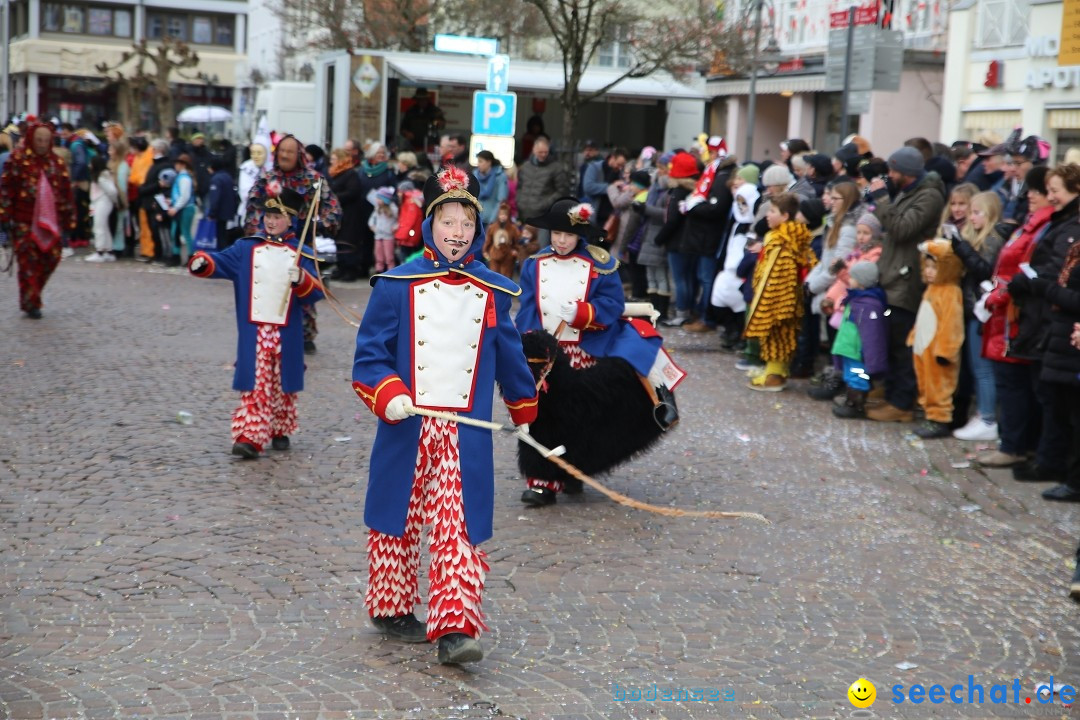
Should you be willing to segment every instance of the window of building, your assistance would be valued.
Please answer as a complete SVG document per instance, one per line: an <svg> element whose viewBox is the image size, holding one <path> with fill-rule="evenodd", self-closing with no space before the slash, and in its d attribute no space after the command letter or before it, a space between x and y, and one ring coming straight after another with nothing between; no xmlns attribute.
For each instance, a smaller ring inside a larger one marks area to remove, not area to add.
<svg viewBox="0 0 1080 720"><path fill-rule="evenodd" d="M131 11L127 9L117 9L100 6L87 6L75 4L46 3L42 5L41 26L42 31L120 37L131 37Z"/></svg>
<svg viewBox="0 0 1080 720"><path fill-rule="evenodd" d="M13 38L28 34L29 29L28 24L28 10L26 2L15 2L8 5L10 33Z"/></svg>
<svg viewBox="0 0 1080 720"><path fill-rule="evenodd" d="M167 36L195 44L212 44L232 46L234 35L233 28L235 21L233 16L171 14L147 12L147 38L152 39L160 39Z"/></svg>
<svg viewBox="0 0 1080 720"><path fill-rule="evenodd" d="M610 35L610 39L598 48L596 61L599 66L625 68L630 66L630 48L627 28L619 25Z"/></svg>
<svg viewBox="0 0 1080 720"><path fill-rule="evenodd" d="M992 48L1018 45L1022 45L1028 35L1028 0L980 0L977 22L977 45L981 48Z"/></svg>
<svg viewBox="0 0 1080 720"><path fill-rule="evenodd" d="M192 42L200 44L208 44L212 43L214 34L213 27L214 24L212 19L208 17L194 17L192 23Z"/></svg>
<svg viewBox="0 0 1080 720"><path fill-rule="evenodd" d="M112 11L107 9L97 8L89 8L87 16L87 33L93 35L112 35L113 29L113 24Z"/></svg>
<svg viewBox="0 0 1080 720"><path fill-rule="evenodd" d="M234 44L234 28L235 20L231 17L219 17L216 23L216 44L220 45L231 46Z"/></svg>

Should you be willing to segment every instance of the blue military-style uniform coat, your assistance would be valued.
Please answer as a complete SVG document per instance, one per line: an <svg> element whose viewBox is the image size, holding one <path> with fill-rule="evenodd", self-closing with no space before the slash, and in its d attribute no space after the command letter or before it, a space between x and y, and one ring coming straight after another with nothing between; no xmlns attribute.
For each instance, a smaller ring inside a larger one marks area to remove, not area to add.
<svg viewBox="0 0 1080 720"><path fill-rule="evenodd" d="M577 344L586 352L595 357L613 356L623 358L642 376L648 375L661 349L662 339L657 335L643 337L633 325L621 319L624 311L625 297L621 281L617 272L618 262L605 251L582 240L572 252L560 257L550 245L525 261L521 270L521 305L515 323L521 332L544 330L553 333L560 320L556 310L564 301L577 300L577 315L559 337L560 342ZM565 271L571 267L581 269Z"/></svg>
<svg viewBox="0 0 1080 720"><path fill-rule="evenodd" d="M219 278L233 281L238 339L233 389L239 391L252 391L255 384L256 346L259 323L251 321L251 305L254 253L256 249L265 244L284 243L296 251L298 244L296 236L291 231L279 239L253 236L241 238L228 248L218 252L201 251L192 256L191 261L200 256L208 259L208 265L195 274L200 277ZM301 259L301 282L292 291L286 314L287 324L280 326L281 348L281 385L284 393L295 393L303 390L304 361L302 315L301 306L313 304L325 296L320 285L313 279L319 276L312 259L306 252Z"/></svg>
<svg viewBox="0 0 1080 720"><path fill-rule="evenodd" d="M397 423L388 422L384 414L387 404L397 395L408 394L413 405L454 412L466 417L490 422L495 382L499 385L514 424L533 421L536 414L536 387L521 346L521 338L510 317L512 298L521 292L513 282L475 260L476 239L461 260L450 262L435 248L430 217L422 224L425 251L421 257L372 278L373 291L357 335L352 385L360 398L380 419L372 452L365 508L365 524L381 533L401 537L404 533L417 456L422 416L411 416ZM473 545L491 538L494 488L493 449L490 431L458 423L458 441L466 531ZM439 385L424 385L434 375L447 378L448 368L460 373L451 383L459 383L454 403L434 397L440 395ZM444 301L468 301L470 311L436 318ZM422 359L434 346L436 354L433 363ZM476 238L484 238L481 222L477 223Z"/></svg>

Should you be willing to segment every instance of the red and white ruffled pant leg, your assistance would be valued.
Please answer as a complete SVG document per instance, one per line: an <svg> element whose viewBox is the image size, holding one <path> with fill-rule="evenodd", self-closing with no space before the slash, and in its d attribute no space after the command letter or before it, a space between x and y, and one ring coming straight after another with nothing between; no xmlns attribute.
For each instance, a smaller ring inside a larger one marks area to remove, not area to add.
<svg viewBox="0 0 1080 720"><path fill-rule="evenodd" d="M481 596L488 567L485 553L469 541L464 518L457 424L441 419L423 418L412 492L403 536L399 538L372 531L369 535L369 586L364 603L372 616L393 616L410 613L418 600L419 540L421 525L430 525L429 538L431 561L429 570L430 592L427 622L427 637L431 642L448 633L462 633L476 638L487 628L481 609Z"/></svg>
<svg viewBox="0 0 1080 720"><path fill-rule="evenodd" d="M591 367L596 364L595 358L575 344L562 344L561 347L573 369L582 369ZM548 480L536 478L527 478L527 487L532 488L544 488L559 493L563 491L564 483L558 480Z"/></svg>
<svg viewBox="0 0 1080 720"><path fill-rule="evenodd" d="M254 390L241 392L241 404L233 414L232 425L232 442L248 442L260 451L267 445L272 437L291 434L297 429L296 393L284 393L281 388L281 353L280 330L278 326L260 324L257 330L255 379Z"/></svg>

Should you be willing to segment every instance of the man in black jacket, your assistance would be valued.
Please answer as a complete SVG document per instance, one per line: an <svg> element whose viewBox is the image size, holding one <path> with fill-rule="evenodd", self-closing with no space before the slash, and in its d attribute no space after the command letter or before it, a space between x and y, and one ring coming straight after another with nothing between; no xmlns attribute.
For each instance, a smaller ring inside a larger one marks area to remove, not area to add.
<svg viewBox="0 0 1080 720"><path fill-rule="evenodd" d="M732 175L737 169L737 158L719 153L711 164L713 170L711 183L706 187L701 186L708 181L709 167L695 191L705 198L685 211L680 248L682 253L694 256L695 284L700 290L693 307L697 317L695 321L682 325L683 329L692 332L703 332L717 329L716 319L708 315L713 284L717 271L718 260L716 256L729 218L734 199L728 184Z"/></svg>
<svg viewBox="0 0 1080 720"><path fill-rule="evenodd" d="M155 259L162 259L162 248L159 236L158 224L155 218L160 211L155 200L155 196L163 192L159 184L159 178L161 171L170 168L173 163L169 156L169 143L162 139L156 139L150 143L153 154L153 162L147 173L145 181L139 188L138 195L142 207L145 211L155 249L153 257L140 256L139 261L148 262Z"/></svg>

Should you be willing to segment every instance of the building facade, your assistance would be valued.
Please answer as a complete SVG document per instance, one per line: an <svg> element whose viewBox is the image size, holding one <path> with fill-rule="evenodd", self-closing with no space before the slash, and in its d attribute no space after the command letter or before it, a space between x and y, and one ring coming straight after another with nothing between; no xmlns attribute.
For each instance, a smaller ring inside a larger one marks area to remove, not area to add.
<svg viewBox="0 0 1080 720"><path fill-rule="evenodd" d="M849 4L831 0L762 0L762 48L771 38L779 49L778 63L761 63L756 84L756 110L753 121L752 160L776 159L780 142L788 138L804 138L817 150L831 154L842 141L842 91L826 89L826 56L835 13L846 13ZM890 3L864 3L858 12L871 11L881 25L903 32L903 56L899 91L870 91L866 111L849 116L849 131L869 138L877 155L890 153L913 135L936 139L940 125L944 84L944 52L946 45L948 12L946 0L894 0ZM725 136L732 151L744 158L749 128L750 78L746 76L715 75L709 78L705 88L711 97L710 130ZM748 16L757 0L740 0L730 6L728 18Z"/></svg>
<svg viewBox="0 0 1080 720"><path fill-rule="evenodd" d="M968 139L989 144L1003 140L1019 125L1025 135L1037 134L1051 142L1055 161L1060 160L1069 146L1080 146L1080 48L1074 38L1080 29L1076 15L1065 19L1066 5L1060 1L1042 2L1035 0L968 0L953 8L950 20L950 52L946 66L946 90L941 132L943 137Z"/></svg>
<svg viewBox="0 0 1080 720"><path fill-rule="evenodd" d="M91 127L117 117L116 89L95 69L101 62L114 67L133 44L145 39L151 43L168 35L185 42L199 54L199 65L171 78L177 112L190 105L221 105L232 109L239 72L243 72L247 40L247 3L243 0L114 0L103 2L24 0L8 0L5 5L5 46L2 84L4 116L25 112ZM142 104L140 121L149 125L153 119L152 104ZM175 124L172 119L161 119L163 126ZM194 79L199 72L207 79Z"/></svg>

